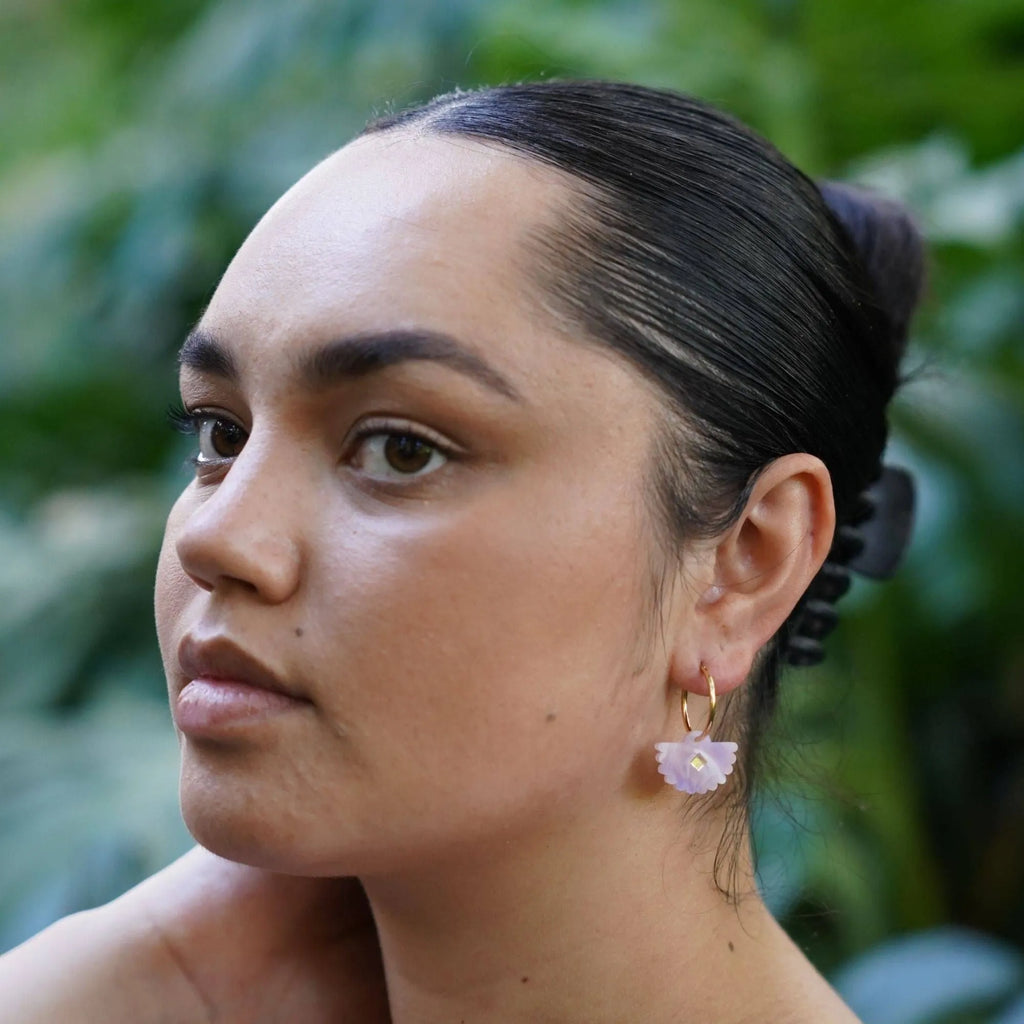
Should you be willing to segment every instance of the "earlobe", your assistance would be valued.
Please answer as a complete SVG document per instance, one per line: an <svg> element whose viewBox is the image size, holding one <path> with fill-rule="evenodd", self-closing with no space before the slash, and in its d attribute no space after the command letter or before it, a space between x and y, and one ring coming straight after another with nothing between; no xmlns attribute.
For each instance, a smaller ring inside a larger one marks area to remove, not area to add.
<svg viewBox="0 0 1024 1024"><path fill-rule="evenodd" d="M743 683L758 652L779 629L803 595L829 552L836 521L830 475L820 459L805 453L787 455L769 464L756 480L744 510L715 548L713 576L693 607L701 649L696 653L713 667L720 692L726 692Z"/></svg>

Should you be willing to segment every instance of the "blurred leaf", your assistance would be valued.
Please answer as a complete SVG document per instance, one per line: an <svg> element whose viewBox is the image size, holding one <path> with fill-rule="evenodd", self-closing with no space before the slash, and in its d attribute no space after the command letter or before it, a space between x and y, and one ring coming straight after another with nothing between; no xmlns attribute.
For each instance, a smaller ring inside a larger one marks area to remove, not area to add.
<svg viewBox="0 0 1024 1024"><path fill-rule="evenodd" d="M191 845L177 809L177 745L166 708L138 698L119 697L93 706L87 714L57 719L27 714L6 714L0 721L0 923L0 950L15 944L56 917L108 900L185 851Z"/></svg>
<svg viewBox="0 0 1024 1024"><path fill-rule="evenodd" d="M991 1021L991 1024L1024 1024L1024 996L1022 996Z"/></svg>
<svg viewBox="0 0 1024 1024"><path fill-rule="evenodd" d="M53 494L25 524L0 519L0 557L5 567L0 587L0 710L9 711L54 707L75 701L104 670L93 668L95 661L112 665L144 664L151 696L162 693L162 671L154 650L150 590L165 507L161 492L151 484L143 488Z"/></svg>
<svg viewBox="0 0 1024 1024"><path fill-rule="evenodd" d="M842 970L833 980L834 986L866 1024L933 1024L941 1017L975 1006L991 1005L1019 990L1024 980L1024 961L1016 950L988 938L959 929L945 928L895 939L869 952Z"/></svg>

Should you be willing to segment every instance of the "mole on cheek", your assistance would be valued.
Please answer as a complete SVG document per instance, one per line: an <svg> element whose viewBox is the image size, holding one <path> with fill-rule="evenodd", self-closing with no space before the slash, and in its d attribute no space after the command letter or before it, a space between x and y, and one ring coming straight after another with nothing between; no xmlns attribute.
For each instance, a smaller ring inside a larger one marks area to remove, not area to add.
<svg viewBox="0 0 1024 1024"><path fill-rule="evenodd" d="M295 627L294 633L296 637L302 637L304 633L303 627Z"/></svg>
<svg viewBox="0 0 1024 1024"><path fill-rule="evenodd" d="M549 712L546 716L546 722L550 723L555 721L557 716L555 712Z"/></svg>

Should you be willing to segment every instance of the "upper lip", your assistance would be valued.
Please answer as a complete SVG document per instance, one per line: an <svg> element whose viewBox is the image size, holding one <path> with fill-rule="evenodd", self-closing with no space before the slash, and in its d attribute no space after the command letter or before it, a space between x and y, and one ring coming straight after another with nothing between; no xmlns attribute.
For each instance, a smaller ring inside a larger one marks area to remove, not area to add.
<svg viewBox="0 0 1024 1024"><path fill-rule="evenodd" d="M298 699L307 699L287 683L276 673L229 638L222 636L200 638L187 633L181 640L178 650L178 661L183 674L189 681L199 678L219 679L240 682L262 689L283 694Z"/></svg>

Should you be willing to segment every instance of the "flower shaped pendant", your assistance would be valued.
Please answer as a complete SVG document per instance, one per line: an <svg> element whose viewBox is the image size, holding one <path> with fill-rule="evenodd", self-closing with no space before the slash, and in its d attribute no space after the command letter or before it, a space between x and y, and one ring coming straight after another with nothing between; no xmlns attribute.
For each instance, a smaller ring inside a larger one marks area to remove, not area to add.
<svg viewBox="0 0 1024 1024"><path fill-rule="evenodd" d="M655 747L659 771L669 784L681 791L691 794L702 794L718 788L732 771L735 764L738 747L735 742L715 741L697 731L691 731L679 742L657 743Z"/></svg>

